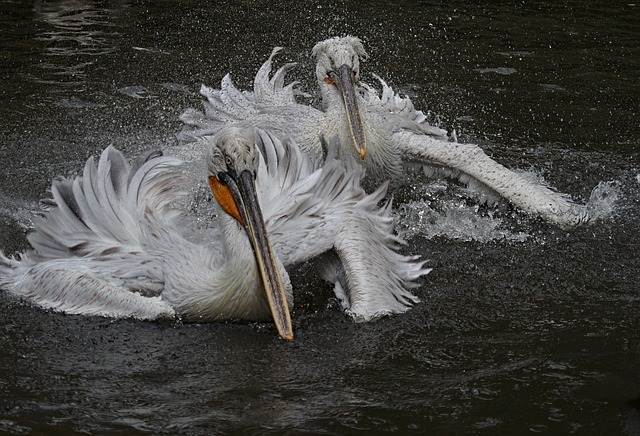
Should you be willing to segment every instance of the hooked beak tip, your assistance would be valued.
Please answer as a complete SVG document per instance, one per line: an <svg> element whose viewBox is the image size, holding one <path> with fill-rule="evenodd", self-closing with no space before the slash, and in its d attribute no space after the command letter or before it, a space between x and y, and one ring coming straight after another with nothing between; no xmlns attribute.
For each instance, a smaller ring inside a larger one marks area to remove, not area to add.
<svg viewBox="0 0 640 436"><path fill-rule="evenodd" d="M359 149L359 154L362 160L364 160L365 159L366 151L364 148L363 149Z"/></svg>

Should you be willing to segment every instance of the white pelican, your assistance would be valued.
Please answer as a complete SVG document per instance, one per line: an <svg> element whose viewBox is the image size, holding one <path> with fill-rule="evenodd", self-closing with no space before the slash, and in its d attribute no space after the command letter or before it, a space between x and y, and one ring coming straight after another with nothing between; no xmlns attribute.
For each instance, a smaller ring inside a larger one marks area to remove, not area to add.
<svg viewBox="0 0 640 436"><path fill-rule="evenodd" d="M297 82L284 85L286 72L295 64L286 64L270 77L273 57L282 48L276 48L256 74L253 93L238 91L228 74L222 79L221 89L216 90L203 85L200 92L206 99L204 113L189 108L180 116L185 125L179 136L184 139L211 134L228 124L268 128L282 135L291 135L303 149L317 153L321 152L320 136L337 137L350 154L361 157L368 174L376 178L397 178L408 164L415 163L422 165L426 174L453 177L494 197L502 197L520 209L543 218L562 227L576 226L593 218L588 207L573 203L568 196L554 191L546 186L510 170L488 157L478 145L458 143L447 137L446 131L428 124L422 111L416 110L409 98L399 96L380 78L382 93L360 81L359 59L368 56L359 38L349 36L331 38L317 44L312 51L317 60L316 75L322 98L322 110L298 103L295 97L301 93L296 88Z"/></svg>
<svg viewBox="0 0 640 436"><path fill-rule="evenodd" d="M403 256L394 251L402 240L393 234L389 207L377 208L377 204L386 194L385 186L367 196L354 178L346 175L354 164L328 156L322 167L298 148L267 133L227 128L206 139L208 177L218 218L204 239L196 240L181 209L175 207L184 199L187 179L178 159L152 153L131 167L120 152L110 146L102 154L97 165L92 158L87 161L82 176L52 181L52 201L27 238L33 249L12 258L0 253L0 287L44 307L73 314L152 319L178 317L186 321L247 320L274 320L282 338L294 338L288 306L292 304L292 290L285 266L306 260L333 249L338 256L324 266L325 277L336 284L336 293L348 313L358 321L367 321L383 315L405 311L418 299L409 292L414 280L430 271L413 257Z"/></svg>

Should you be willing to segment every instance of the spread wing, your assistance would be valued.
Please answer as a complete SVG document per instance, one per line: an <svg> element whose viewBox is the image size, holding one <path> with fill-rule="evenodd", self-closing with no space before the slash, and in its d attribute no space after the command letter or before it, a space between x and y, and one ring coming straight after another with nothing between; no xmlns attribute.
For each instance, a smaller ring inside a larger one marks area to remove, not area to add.
<svg viewBox="0 0 640 436"><path fill-rule="evenodd" d="M258 143L263 160L258 178L261 194L260 200L267 224L271 242L278 256L286 266L317 258L323 277L335 285L335 291L345 310L357 321L369 321L388 314L404 312L418 300L410 291L419 277L428 273L416 256L406 256L397 252L405 242L394 233L390 201L383 207L377 206L386 196L386 183L369 196L359 185L364 169L348 156L340 156L340 147L335 140L327 145L327 157L323 160L310 157L288 141L281 142L272 134L261 131Z"/></svg>
<svg viewBox="0 0 640 436"><path fill-rule="evenodd" d="M108 316L134 316L142 318L153 318L173 315L173 310L157 296L164 286L162 266L153 251L155 226L172 227L179 214L170 207L182 194L173 187L180 182L180 176L174 169L181 163L177 160L152 153L130 166L119 151L109 146L102 154L97 165L92 158L87 161L82 176L54 180L51 187L52 199L46 202L46 211L36 221L34 231L27 237L34 249L15 257L6 257L0 253L0 285L45 307L72 313L97 314Z"/></svg>
<svg viewBox="0 0 640 436"><path fill-rule="evenodd" d="M182 131L178 135L180 139L187 140L214 134L227 124L233 124L256 127L277 132L282 135L287 133L293 117L302 113L321 114L317 110L305 105L301 105L296 102L296 97L308 95L298 89L298 82L285 83L286 74L296 63L287 63L280 68L271 76L273 58L282 48L275 47L269 58L261 67L255 76L253 92L240 90L234 85L230 75L225 75L221 82L220 90L202 85L200 92L205 99L203 100L204 112L192 108L188 109L181 115L180 119L184 124Z"/></svg>
<svg viewBox="0 0 640 436"><path fill-rule="evenodd" d="M429 171L441 171L450 177L456 178L479 190L487 191L505 199L515 206L529 213L540 216L546 220L562 227L570 227L582 224L592 219L588 207L574 203L569 196L555 191L545 185L506 168L486 155L482 149L476 145L442 141L428 136L405 131L394 135L394 141L407 160L430 165Z"/></svg>

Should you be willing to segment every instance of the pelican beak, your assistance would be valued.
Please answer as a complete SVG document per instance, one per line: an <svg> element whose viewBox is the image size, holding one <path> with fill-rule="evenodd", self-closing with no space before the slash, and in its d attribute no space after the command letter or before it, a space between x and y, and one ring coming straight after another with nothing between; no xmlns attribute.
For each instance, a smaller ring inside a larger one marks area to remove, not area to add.
<svg viewBox="0 0 640 436"><path fill-rule="evenodd" d="M327 79L328 82L334 84L341 94L345 108L348 125L352 140L361 158L364 159L366 154L367 140L357 99L355 88L355 83L356 79L352 69L346 65L344 65L336 69L331 70Z"/></svg>
<svg viewBox="0 0 640 436"><path fill-rule="evenodd" d="M272 248L268 239L266 228L258 201L253 174L248 171L244 171L237 177L232 173L219 173L219 182L212 176L210 182L212 190L225 210L237 219L245 229L252 245L264 287L275 324L281 337L286 340L293 340L293 329L284 286L278 268ZM213 185L222 182L227 188L227 197L220 200L220 190ZM229 193L232 198L228 198Z"/></svg>

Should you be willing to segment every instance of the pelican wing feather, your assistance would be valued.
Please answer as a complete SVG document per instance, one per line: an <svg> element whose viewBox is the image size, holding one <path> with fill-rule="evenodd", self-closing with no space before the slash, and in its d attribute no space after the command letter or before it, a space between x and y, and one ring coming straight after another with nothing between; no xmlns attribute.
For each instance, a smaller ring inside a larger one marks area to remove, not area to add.
<svg viewBox="0 0 640 436"><path fill-rule="evenodd" d="M42 216L35 221L34 231L27 236L33 249L11 258L0 252L0 286L25 297L44 307L71 313L93 314L107 316L130 316L153 319L173 315L173 309L158 296L164 286L163 268L154 252L155 236L149 221L156 211L165 226L174 226L179 214L170 207L184 194L172 188L179 180L179 173L173 170L181 164L177 159L166 157L150 159L141 165L131 167L117 149L108 147L102 154L98 163L89 158L81 176L71 179L62 178L54 180L51 190L53 198Z"/></svg>
<svg viewBox="0 0 640 436"><path fill-rule="evenodd" d="M480 147L474 144L466 144L454 142L447 142L424 135L417 135L406 131L395 134L395 142L408 160L429 165L427 171L442 169L444 173L487 193L494 193L526 212L537 215L563 228L573 227L587 222L593 219L587 206L574 203L568 195L560 193L539 182L506 168L486 155Z"/></svg>
<svg viewBox="0 0 640 436"><path fill-rule="evenodd" d="M366 104L367 109L371 111L375 111L380 123L386 124L390 131L401 129L405 129L412 130L445 140L449 139L446 130L440 128L427 122L427 117L423 111L416 109L409 96L402 96L394 91L382 78L375 74L373 75L380 83L382 88L381 92L364 82L360 82L361 90L361 94Z"/></svg>
<svg viewBox="0 0 640 436"><path fill-rule="evenodd" d="M267 116L264 125L260 122L262 115L293 111L294 113L304 107L296 103L296 97L301 95L308 96L298 88L299 82L295 81L285 84L286 73L297 64L287 63L281 67L272 75L272 61L281 48L275 47L268 60L264 62L256 74L254 81L254 92L240 91L232 81L230 74L226 74L222 79L220 89L214 89L202 84L200 92L205 99L203 103L204 113L193 108L187 109L179 118L184 124L183 129L178 135L180 139L187 140L214 134L227 124L245 124L267 129L274 127L274 119Z"/></svg>
<svg viewBox="0 0 640 436"><path fill-rule="evenodd" d="M272 69L272 62L275 55L281 51L282 47L275 47L267 61L264 62L256 74L254 81L254 92L253 96L256 104L260 106L283 106L296 104L296 96L301 95L308 95L298 89L299 81L293 81L286 85L285 84L286 73L298 64L295 63L287 63L282 66L270 77Z"/></svg>
<svg viewBox="0 0 640 436"><path fill-rule="evenodd" d="M352 209L343 208L341 214L332 217L333 224L344 229L334 241L337 256L329 257L323 268L323 276L335 285L334 291L346 311L355 321L362 322L371 321L386 315L404 312L420 300L408 290L417 287L416 280L422 276L428 274L432 269L423 268L425 261L419 261L419 256L407 256L399 253L400 248L407 243L393 232L393 220L390 200L382 209L378 205L386 196L387 183L373 193L358 200Z"/></svg>
<svg viewBox="0 0 640 436"><path fill-rule="evenodd" d="M302 152L289 141L280 141L271 133L259 131L257 144L265 164L261 166L270 177L258 177L263 185L276 186L280 189L278 196L269 196L269 189L263 191L260 198L273 247L285 266L291 266L320 256L319 266L322 276L335 285L335 292L348 314L358 321L370 321L385 315L403 312L420 300L408 291L415 287L418 278L430 272L418 256L405 256L398 252L406 242L394 233L390 201L383 207L378 207L387 194L387 182L369 196L359 184L365 170L351 156L341 156L342 150L335 139L327 145L327 155L322 163ZM276 166L278 171L269 172Z"/></svg>

